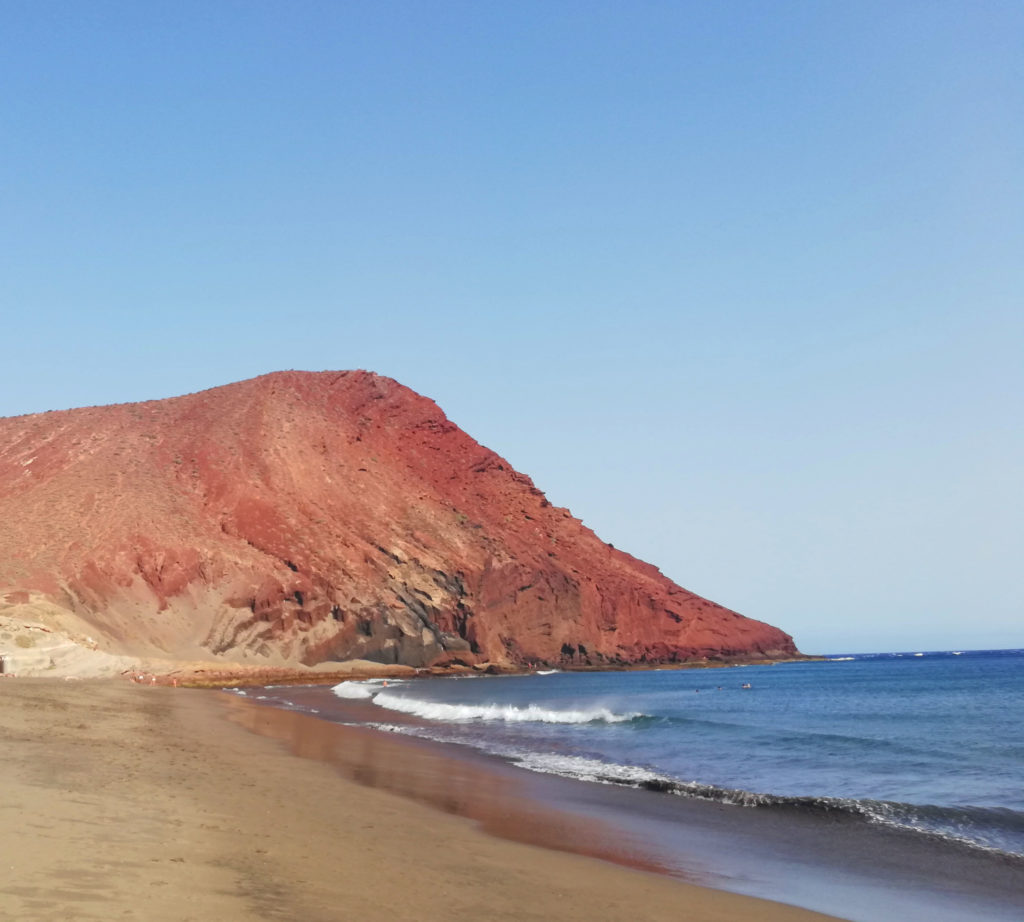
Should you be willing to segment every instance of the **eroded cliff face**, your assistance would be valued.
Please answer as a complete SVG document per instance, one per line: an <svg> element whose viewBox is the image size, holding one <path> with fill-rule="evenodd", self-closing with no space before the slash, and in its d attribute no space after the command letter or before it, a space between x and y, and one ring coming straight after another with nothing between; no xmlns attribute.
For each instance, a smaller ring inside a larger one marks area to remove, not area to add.
<svg viewBox="0 0 1024 922"><path fill-rule="evenodd" d="M452 661L600 665L794 655L789 635L698 597L665 578L658 570L602 542L566 510L551 505L526 477L450 423L435 403L384 377L365 372L314 373L282 372L175 399L0 419L0 610L28 614L116 653L306 665L357 658L418 666Z"/></svg>

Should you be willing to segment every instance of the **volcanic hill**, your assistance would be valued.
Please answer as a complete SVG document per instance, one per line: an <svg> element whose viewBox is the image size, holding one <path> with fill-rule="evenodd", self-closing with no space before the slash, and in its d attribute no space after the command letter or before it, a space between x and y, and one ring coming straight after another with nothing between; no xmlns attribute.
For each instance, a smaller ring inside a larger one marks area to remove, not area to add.
<svg viewBox="0 0 1024 922"><path fill-rule="evenodd" d="M0 617L8 625L27 621L70 642L115 654L295 666L358 659L415 666L450 663L603 665L798 656L791 637L771 626L744 617L682 589L649 565L606 544L567 511L551 505L530 480L456 427L434 403L390 379L362 371L326 373L281 372L178 398L0 419Z"/></svg>

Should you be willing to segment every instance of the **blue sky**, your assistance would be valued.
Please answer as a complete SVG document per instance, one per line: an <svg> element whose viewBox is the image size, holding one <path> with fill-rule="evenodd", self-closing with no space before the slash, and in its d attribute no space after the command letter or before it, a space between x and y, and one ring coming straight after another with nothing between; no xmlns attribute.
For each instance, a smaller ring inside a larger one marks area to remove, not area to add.
<svg viewBox="0 0 1024 922"><path fill-rule="evenodd" d="M507 458L609 541L646 559L690 589L792 632L805 652L1024 646L1022 583L1024 324L1024 7L1000 2L373 2L31 2L2 3L0 206L1 415L172 396L280 369L372 368L434 398L461 427Z"/></svg>

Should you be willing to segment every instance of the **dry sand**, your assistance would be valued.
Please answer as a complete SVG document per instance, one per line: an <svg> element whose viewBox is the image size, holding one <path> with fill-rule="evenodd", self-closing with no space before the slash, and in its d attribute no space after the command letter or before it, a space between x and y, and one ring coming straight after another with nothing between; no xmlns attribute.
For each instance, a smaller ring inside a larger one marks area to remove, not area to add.
<svg viewBox="0 0 1024 922"><path fill-rule="evenodd" d="M672 920L676 922L808 922L829 917L775 903L715 891L579 855L488 835L482 828L567 849L584 838L591 853L604 854L601 829L585 829L585 821L551 819L546 834L531 826L530 812L492 781L466 780L476 802L489 804L489 813L466 820L462 803L429 807L439 774L459 770L456 762L424 755L411 775L421 779L403 796L379 783L395 759L417 758L417 750L390 744L368 731L353 734L308 717L262 708L213 692L138 686L118 681L69 682L7 679L0 686L0 919L22 920L137 920L177 922L220 920L475 920Z"/></svg>

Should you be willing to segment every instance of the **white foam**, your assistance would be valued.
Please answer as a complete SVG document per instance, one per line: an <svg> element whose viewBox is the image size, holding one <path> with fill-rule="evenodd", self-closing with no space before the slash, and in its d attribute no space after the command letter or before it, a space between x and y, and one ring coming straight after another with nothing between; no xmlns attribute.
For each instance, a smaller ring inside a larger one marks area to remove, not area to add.
<svg viewBox="0 0 1024 922"><path fill-rule="evenodd" d="M522 707L494 704L461 705L430 701L401 696L382 691L373 696L374 704L391 710L413 715L427 720L446 721L491 720L514 722L534 722L568 724L582 724L594 722L616 723L629 721L643 715L636 713L620 715L612 712L606 708L595 708L583 710L559 710L541 707L533 704Z"/></svg>
<svg viewBox="0 0 1024 922"><path fill-rule="evenodd" d="M561 672L561 670L555 669L548 670L538 670L535 675L548 675L557 674Z"/></svg>
<svg viewBox="0 0 1024 922"><path fill-rule="evenodd" d="M332 691L337 697L347 699L370 699L378 691L377 687L364 682L346 681L332 687Z"/></svg>
<svg viewBox="0 0 1024 922"><path fill-rule="evenodd" d="M609 763L594 759L578 756L559 755L552 753L531 752L512 756L513 761L520 766L539 773L552 774L598 783L611 784L639 785L645 782L668 781L667 777L638 766Z"/></svg>

